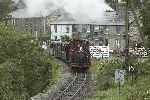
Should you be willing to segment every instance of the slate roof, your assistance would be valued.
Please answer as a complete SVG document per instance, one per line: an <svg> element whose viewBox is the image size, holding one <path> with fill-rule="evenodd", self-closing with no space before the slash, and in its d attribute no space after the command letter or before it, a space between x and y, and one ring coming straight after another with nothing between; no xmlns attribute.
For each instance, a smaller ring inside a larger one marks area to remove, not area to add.
<svg viewBox="0 0 150 100"><path fill-rule="evenodd" d="M84 20L84 21L82 20L73 18L73 15L72 15L64 10L65 9L59 8L61 9L58 9L51 13L50 16L56 16L58 17L57 20L54 21L49 24L86 24L101 25L123 25L125 24L123 20L120 18L119 17L116 13L117 12L112 11L106 12L105 11L103 19L98 19Z"/></svg>
<svg viewBox="0 0 150 100"><path fill-rule="evenodd" d="M58 19L50 23L53 24L75 24L76 21L70 13L66 12L63 8L60 8L56 10L49 15L51 17L56 16L57 18Z"/></svg>

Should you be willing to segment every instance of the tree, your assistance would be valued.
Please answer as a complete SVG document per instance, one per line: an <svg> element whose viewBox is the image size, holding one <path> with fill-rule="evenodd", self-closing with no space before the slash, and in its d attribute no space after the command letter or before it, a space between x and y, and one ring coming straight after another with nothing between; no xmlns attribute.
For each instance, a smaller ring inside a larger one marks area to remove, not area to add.
<svg viewBox="0 0 150 100"><path fill-rule="evenodd" d="M0 21L2 21L6 20L6 19L8 15L11 11L11 0L0 0Z"/></svg>
<svg viewBox="0 0 150 100"><path fill-rule="evenodd" d="M0 23L0 100L29 100L30 97L42 91L49 83L49 82L51 75L50 71L51 71L52 66L51 62L52 58L46 55L40 47L37 41L28 34L26 33L16 33L10 26Z"/></svg>
<svg viewBox="0 0 150 100"><path fill-rule="evenodd" d="M150 14L149 9L150 11L150 7L149 4L150 6L150 1L148 0L121 0L123 1L127 2L126 1L130 2L127 4L129 4L128 7L129 5L129 10L133 12L132 13L134 16L134 20L135 18L134 22L136 23L138 30L140 34L140 37L143 43L142 43L146 48L150 48ZM118 0L105 0L109 5L113 5L117 6Z"/></svg>
<svg viewBox="0 0 150 100"><path fill-rule="evenodd" d="M149 7L150 3L150 2L148 2L144 4L145 9L142 10L142 21L143 25L142 29L146 38L147 42L146 43L147 47L150 48L150 11L149 13L150 9L150 5Z"/></svg>
<svg viewBox="0 0 150 100"><path fill-rule="evenodd" d="M144 44L143 44L146 48L150 48L150 14L149 9L150 11L150 7L149 4L150 6L150 1L148 0L130 0L130 4L135 20L136 23L139 31L141 35L140 35L142 40Z"/></svg>

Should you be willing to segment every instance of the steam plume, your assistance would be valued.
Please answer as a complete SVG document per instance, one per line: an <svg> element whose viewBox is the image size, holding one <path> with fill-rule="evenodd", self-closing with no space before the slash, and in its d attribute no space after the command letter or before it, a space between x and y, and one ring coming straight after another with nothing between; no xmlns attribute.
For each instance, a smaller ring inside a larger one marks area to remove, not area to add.
<svg viewBox="0 0 150 100"><path fill-rule="evenodd" d="M91 19L95 19L103 17L103 14L106 9L112 9L109 6L104 3L104 0L23 0L21 1L25 4L25 8L21 9L19 9L11 14L15 17L30 17L45 16L49 15L52 12L58 8L64 8L67 12L71 14L76 18L84 19L86 18ZM12 0L15 1L17 3L21 0Z"/></svg>

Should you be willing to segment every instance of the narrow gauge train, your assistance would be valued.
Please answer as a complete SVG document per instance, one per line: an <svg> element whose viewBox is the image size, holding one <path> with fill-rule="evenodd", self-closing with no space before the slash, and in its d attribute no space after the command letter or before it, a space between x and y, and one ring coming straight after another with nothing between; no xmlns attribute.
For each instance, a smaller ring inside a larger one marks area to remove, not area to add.
<svg viewBox="0 0 150 100"><path fill-rule="evenodd" d="M64 61L68 64L69 67L71 67L72 71L84 71L88 69L90 65L90 57L89 46L89 42L84 40L79 40L79 39L77 40L73 39L73 40L67 43L53 43L52 49L53 47L53 52L54 56Z"/></svg>

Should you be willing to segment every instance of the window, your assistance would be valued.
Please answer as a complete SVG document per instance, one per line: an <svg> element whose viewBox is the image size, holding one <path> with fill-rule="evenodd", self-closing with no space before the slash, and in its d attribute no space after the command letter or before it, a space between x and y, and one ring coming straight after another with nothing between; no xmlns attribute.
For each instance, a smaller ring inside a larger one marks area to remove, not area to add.
<svg viewBox="0 0 150 100"><path fill-rule="evenodd" d="M85 33L87 32L87 27L88 26L84 25L82 27L82 32Z"/></svg>
<svg viewBox="0 0 150 100"><path fill-rule="evenodd" d="M29 26L32 27L32 23L29 23Z"/></svg>
<svg viewBox="0 0 150 100"><path fill-rule="evenodd" d="M25 24L25 27L28 27L28 24Z"/></svg>
<svg viewBox="0 0 150 100"><path fill-rule="evenodd" d="M57 34L57 25L54 25L54 29Z"/></svg>
<svg viewBox="0 0 150 100"><path fill-rule="evenodd" d="M116 38L115 43L116 47L119 48L120 46L120 41L117 39Z"/></svg>
<svg viewBox="0 0 150 100"><path fill-rule="evenodd" d="M16 20L14 18L12 21L13 26L14 25L16 24Z"/></svg>
<svg viewBox="0 0 150 100"><path fill-rule="evenodd" d="M77 32L77 28L76 25L73 25L72 28L72 32Z"/></svg>
<svg viewBox="0 0 150 100"><path fill-rule="evenodd" d="M38 26L34 26L34 31L37 31L38 28L36 27Z"/></svg>
<svg viewBox="0 0 150 100"><path fill-rule="evenodd" d="M105 39L105 46L108 46L108 39Z"/></svg>
<svg viewBox="0 0 150 100"><path fill-rule="evenodd" d="M70 28L68 27L70 26L66 26L66 33L69 33Z"/></svg>
<svg viewBox="0 0 150 100"><path fill-rule="evenodd" d="M55 41L57 41L57 36L55 36Z"/></svg>
<svg viewBox="0 0 150 100"><path fill-rule="evenodd" d="M90 32L93 33L94 31L94 25L90 25Z"/></svg>
<svg viewBox="0 0 150 100"><path fill-rule="evenodd" d="M40 33L43 33L43 31L44 30L40 29Z"/></svg>
<svg viewBox="0 0 150 100"><path fill-rule="evenodd" d="M121 31L121 26L116 26L116 33L120 33Z"/></svg>
<svg viewBox="0 0 150 100"><path fill-rule="evenodd" d="M33 32L32 28L31 30L30 30L32 34Z"/></svg>
<svg viewBox="0 0 150 100"><path fill-rule="evenodd" d="M26 27L25 32L28 32L28 28L27 29Z"/></svg>

